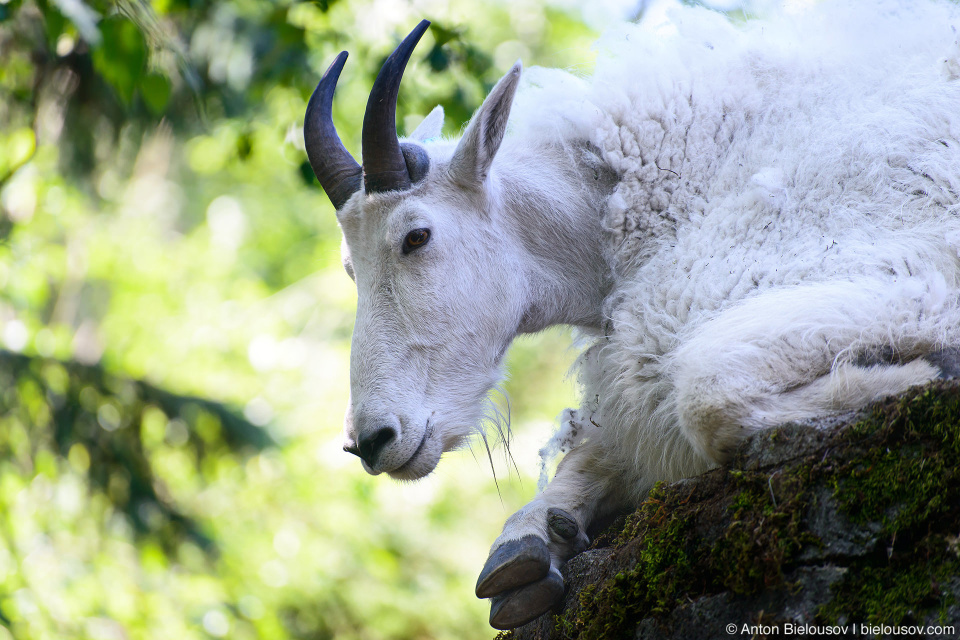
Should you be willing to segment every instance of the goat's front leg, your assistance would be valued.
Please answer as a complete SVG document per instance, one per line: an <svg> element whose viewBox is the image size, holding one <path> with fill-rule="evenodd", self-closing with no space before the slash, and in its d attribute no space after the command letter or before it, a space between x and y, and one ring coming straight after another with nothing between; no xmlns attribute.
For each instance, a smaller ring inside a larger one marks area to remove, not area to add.
<svg viewBox="0 0 960 640"><path fill-rule="evenodd" d="M490 555L479 577L476 589L477 597L491 598L490 625L499 629L516 628L536 618L558 604L565 591L560 569L568 559L584 550L588 544L587 529L595 519L616 508L608 477L597 474L605 465L598 464L599 438L581 443L561 461L554 478L542 493L507 520L502 533L492 546Z"/></svg>

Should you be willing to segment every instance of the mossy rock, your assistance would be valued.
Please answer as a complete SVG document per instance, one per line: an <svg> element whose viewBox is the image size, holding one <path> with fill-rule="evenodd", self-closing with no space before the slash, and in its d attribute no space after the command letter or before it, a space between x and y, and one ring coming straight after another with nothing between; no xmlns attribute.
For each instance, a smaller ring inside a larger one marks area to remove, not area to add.
<svg viewBox="0 0 960 640"><path fill-rule="evenodd" d="M657 484L639 510L617 522L565 568L568 591L562 610L499 637L523 639L654 638L658 639L757 638L802 634L803 625L845 627L844 637L883 637L893 634L893 627L953 625L954 630L940 637L960 637L960 381L932 383L849 414L789 425L755 435L741 446L731 465L671 485Z"/></svg>

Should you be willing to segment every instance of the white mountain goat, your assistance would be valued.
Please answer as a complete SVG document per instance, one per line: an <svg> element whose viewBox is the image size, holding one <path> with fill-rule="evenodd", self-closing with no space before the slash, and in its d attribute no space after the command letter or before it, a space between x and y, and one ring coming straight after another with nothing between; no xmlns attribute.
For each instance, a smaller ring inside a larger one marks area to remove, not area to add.
<svg viewBox="0 0 960 640"><path fill-rule="evenodd" d="M422 22L386 61L372 89L363 122L363 167L343 148L330 119L333 91L347 56L342 52L321 80L306 111L305 138L311 166L335 206L344 237L343 264L358 288L358 306L351 358L351 402L346 419L346 450L359 456L368 472L406 480L430 474L444 452L462 445L481 423L488 391L501 379L503 356L514 337L556 324L576 325L590 341L579 362L583 405L564 414L558 439L571 448L545 491L508 520L477 583L477 596L492 599L491 625L514 628L550 609L563 596L562 563L585 547L592 522L640 503L653 482L691 476L724 462L742 439L758 429L846 410L932 379L960 374L960 51L949 26L957 21L957 8L939 4L850 6L828 3L808 13L739 25L703 9L677 8L670 24L632 26L607 36L595 76L585 81L559 71L531 70L520 93L521 65L515 65L492 90L459 141L439 140L442 112L436 109L405 142L396 135L395 109L402 71L428 23Z"/></svg>

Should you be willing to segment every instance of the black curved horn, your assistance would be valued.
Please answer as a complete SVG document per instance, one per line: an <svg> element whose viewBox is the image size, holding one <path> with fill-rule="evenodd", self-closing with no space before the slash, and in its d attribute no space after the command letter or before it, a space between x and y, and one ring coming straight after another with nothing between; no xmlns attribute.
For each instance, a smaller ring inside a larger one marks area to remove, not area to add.
<svg viewBox="0 0 960 640"><path fill-rule="evenodd" d="M369 96L364 117L362 133L363 177L365 192L370 193L408 189L411 185L411 180L397 135L396 122L396 106L402 74L413 50L430 24L428 20L422 20L417 26L401 43L385 62L378 75Z"/></svg>
<svg viewBox="0 0 960 640"><path fill-rule="evenodd" d="M309 161L322 187L337 210L346 202L360 188L362 169L343 145L335 129L332 118L332 103L336 84L348 56L345 51L340 53L324 74L310 98L305 115L304 132L305 146Z"/></svg>

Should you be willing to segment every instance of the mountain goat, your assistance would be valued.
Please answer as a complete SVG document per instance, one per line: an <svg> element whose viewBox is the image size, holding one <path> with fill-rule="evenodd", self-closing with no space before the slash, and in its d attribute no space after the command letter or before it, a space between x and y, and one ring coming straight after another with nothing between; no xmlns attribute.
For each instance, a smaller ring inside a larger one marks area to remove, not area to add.
<svg viewBox="0 0 960 640"><path fill-rule="evenodd" d="M949 26L958 13L947 5L826 5L806 13L737 25L707 10L677 7L670 23L626 27L607 35L594 77L584 80L559 71L532 69L522 90L519 61L494 87L458 141L439 139L443 113L435 109L407 140L396 137L395 110L402 71L429 23L422 21L386 61L372 89L363 122L361 167L342 146L331 120L332 93L348 54L341 52L322 78L307 108L304 133L311 166L335 207L344 238L343 262L358 291L345 450L359 456L367 472L412 480L432 472L443 452L463 445L482 420L486 395L501 377L504 354L515 336L559 324L575 325L589 341L578 362L583 404L564 413L556 441L569 450L546 489L507 521L476 584L477 596L492 599L491 625L517 627L550 609L563 595L562 563L585 547L590 526L611 513L637 506L655 481L687 477L723 463L743 438L759 429L841 411L960 370L960 51Z"/></svg>

